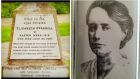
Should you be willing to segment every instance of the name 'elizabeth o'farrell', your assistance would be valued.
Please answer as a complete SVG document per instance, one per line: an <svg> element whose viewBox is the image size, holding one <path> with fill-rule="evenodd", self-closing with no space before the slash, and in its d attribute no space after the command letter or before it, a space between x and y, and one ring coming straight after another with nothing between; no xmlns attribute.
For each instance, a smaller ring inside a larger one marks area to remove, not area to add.
<svg viewBox="0 0 140 79"><path fill-rule="evenodd" d="M17 30L52 30L54 28L50 27L16 27Z"/></svg>

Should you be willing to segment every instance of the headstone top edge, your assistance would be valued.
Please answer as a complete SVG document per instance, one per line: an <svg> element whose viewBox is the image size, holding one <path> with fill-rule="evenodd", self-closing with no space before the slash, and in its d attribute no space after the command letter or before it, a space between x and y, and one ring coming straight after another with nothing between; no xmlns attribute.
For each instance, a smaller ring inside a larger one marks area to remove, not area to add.
<svg viewBox="0 0 140 79"><path fill-rule="evenodd" d="M25 14L23 13L34 13L32 12L36 13L34 12L46 13L50 13L48 12L52 13L56 13L56 11L54 7L50 6L47 6L49 5L45 2L46 3L42 2L34 3L36 2L30 3L25 2L27 3L22 2L24 3L22 4L17 8L14 10L14 14L19 13L23 14L21 13ZM26 9L27 12L25 12Z"/></svg>

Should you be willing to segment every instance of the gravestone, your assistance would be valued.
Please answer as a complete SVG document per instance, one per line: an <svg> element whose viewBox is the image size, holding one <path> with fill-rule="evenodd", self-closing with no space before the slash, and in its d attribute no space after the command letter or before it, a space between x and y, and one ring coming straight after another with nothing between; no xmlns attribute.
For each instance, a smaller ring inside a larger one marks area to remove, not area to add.
<svg viewBox="0 0 140 79"><path fill-rule="evenodd" d="M13 17L12 28L11 39L9 47L8 60L8 64L11 65L62 65L61 47L59 39L59 35L57 29L57 15L56 10L52 7L50 7L46 4L48 3L39 2L37 3L24 3L18 8L14 11Z"/></svg>

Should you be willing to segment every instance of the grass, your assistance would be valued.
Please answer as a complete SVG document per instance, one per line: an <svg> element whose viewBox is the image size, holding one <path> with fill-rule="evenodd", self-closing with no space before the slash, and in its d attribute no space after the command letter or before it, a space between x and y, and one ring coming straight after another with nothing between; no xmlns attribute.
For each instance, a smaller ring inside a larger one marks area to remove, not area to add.
<svg viewBox="0 0 140 79"><path fill-rule="evenodd" d="M66 23L59 23L58 25L58 29L60 36L69 36L70 34L70 23L68 22ZM9 26L3 26L1 27L2 33L1 32L2 36L1 34L2 42L2 43L5 42L9 42L10 40L11 31L11 27Z"/></svg>
<svg viewBox="0 0 140 79"><path fill-rule="evenodd" d="M70 23L59 23L58 26L59 26L58 29L61 37L62 36L69 36L70 34Z"/></svg>
<svg viewBox="0 0 140 79"><path fill-rule="evenodd" d="M1 36L2 40L1 38L2 42L6 42L10 41L11 29L11 27L9 26L5 26L1 28L1 33L2 31Z"/></svg>

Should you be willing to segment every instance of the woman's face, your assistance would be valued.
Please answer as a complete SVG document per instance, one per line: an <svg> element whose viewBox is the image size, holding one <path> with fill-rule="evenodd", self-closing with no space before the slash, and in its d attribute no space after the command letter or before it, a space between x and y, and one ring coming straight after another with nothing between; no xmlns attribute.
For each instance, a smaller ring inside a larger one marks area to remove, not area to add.
<svg viewBox="0 0 140 79"><path fill-rule="evenodd" d="M97 7L95 8L93 8L90 13L89 15L88 30L89 40L90 46L93 52L97 55L103 56L104 55L108 53L112 53L116 54L113 52L117 52L118 54L117 50L118 51L120 46L120 42L122 41L125 36L126 35L122 32L120 27L118 23L114 21L110 18L105 10L101 8Z"/></svg>

